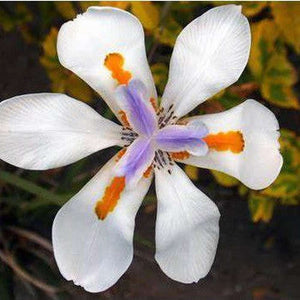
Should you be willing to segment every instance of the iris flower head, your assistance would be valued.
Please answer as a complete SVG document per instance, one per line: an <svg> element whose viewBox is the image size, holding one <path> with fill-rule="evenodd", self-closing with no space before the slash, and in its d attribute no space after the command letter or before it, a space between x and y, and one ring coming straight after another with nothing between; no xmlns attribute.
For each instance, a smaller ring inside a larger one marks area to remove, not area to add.
<svg viewBox="0 0 300 300"><path fill-rule="evenodd" d="M264 189L276 179L282 165L282 157L279 151L279 125L273 113L261 104L251 99L225 112L184 118L194 108L238 79L246 66L249 55L251 39L249 23L237 5L226 5L211 9L185 27L178 37L171 58L168 81L159 105L154 83L146 58L143 28L138 19L126 11L108 7L90 7L86 12L63 25L59 32L57 44L58 57L61 64L79 76L101 95L120 121L122 126L104 118L86 104L63 94L43 93L18 96L0 103L0 158L13 165L32 170L44 170L67 165L102 149L113 146L123 147L86 185L60 209L54 220L52 235L55 258L62 276L90 292L100 292L112 286L128 268L133 258L133 240L135 216L154 176L158 204L155 234L156 250L155 259L164 273L171 278L182 283L196 282L207 275L214 260L219 236L219 212L217 206L192 183L176 162L217 170L235 177L251 189Z"/></svg>

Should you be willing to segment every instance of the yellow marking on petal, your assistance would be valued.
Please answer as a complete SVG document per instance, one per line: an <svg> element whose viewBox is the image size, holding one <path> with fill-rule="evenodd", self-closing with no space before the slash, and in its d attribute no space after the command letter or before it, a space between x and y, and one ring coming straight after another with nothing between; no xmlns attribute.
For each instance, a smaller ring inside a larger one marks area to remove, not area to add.
<svg viewBox="0 0 300 300"><path fill-rule="evenodd" d="M241 132L237 131L230 131L228 132L220 132L216 134L210 134L203 138L203 141L205 141L210 149L213 149L217 151L228 151L228 150L234 153L240 153L244 148L244 142L243 135Z"/></svg>
<svg viewBox="0 0 300 300"><path fill-rule="evenodd" d="M100 200L96 203L95 212L99 219L103 220L107 217L108 213L112 212L116 206L118 201L120 198L121 194L125 187L125 176L121 177L114 177L110 185L106 187L104 194L104 195L101 200Z"/></svg>
<svg viewBox="0 0 300 300"><path fill-rule="evenodd" d="M190 157L190 154L186 151L182 151L180 152L176 152L170 153L171 157L174 159L178 160L182 160L186 159Z"/></svg>
<svg viewBox="0 0 300 300"><path fill-rule="evenodd" d="M152 166L151 164L143 174L144 178L149 178L151 174L152 170Z"/></svg>
<svg viewBox="0 0 300 300"><path fill-rule="evenodd" d="M119 84L125 84L127 85L132 76L130 72L123 69L124 63L125 62L124 58L121 54L117 53L111 53L106 56L106 57L104 61L104 64L107 69L111 71L112 77L117 80Z"/></svg>
<svg viewBox="0 0 300 300"><path fill-rule="evenodd" d="M118 113L120 116L120 118L124 126L129 127L130 127L130 124L128 120L127 116L125 112L121 110L121 111L118 112Z"/></svg>
<svg viewBox="0 0 300 300"><path fill-rule="evenodd" d="M116 158L115 161L116 162L117 162L122 158L125 153L127 149L126 148L122 148L118 153Z"/></svg>

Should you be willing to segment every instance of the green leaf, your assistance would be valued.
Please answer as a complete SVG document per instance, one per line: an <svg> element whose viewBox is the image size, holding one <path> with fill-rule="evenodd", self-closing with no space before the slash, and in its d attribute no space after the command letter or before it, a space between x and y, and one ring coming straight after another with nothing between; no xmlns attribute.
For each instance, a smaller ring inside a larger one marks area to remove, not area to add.
<svg viewBox="0 0 300 300"><path fill-rule="evenodd" d="M160 13L158 8L157 5L151 2L147 1L141 2L137 1L133 1L131 5L131 10L133 14L137 16L140 21L145 29L149 31L152 31L158 27L160 19Z"/></svg>
<svg viewBox="0 0 300 300"><path fill-rule="evenodd" d="M274 16L275 21L285 40L288 43L300 54L300 3L296 2L292 3L292 2L287 3L283 2L270 2L272 9L272 13Z"/></svg>
<svg viewBox="0 0 300 300"><path fill-rule="evenodd" d="M222 185L223 186L227 187L231 187L235 186L239 184L239 181L233 177L221 172L214 170L210 170L212 174L218 183Z"/></svg>
<svg viewBox="0 0 300 300"><path fill-rule="evenodd" d="M153 65L152 64L151 69L153 76L154 81L160 95L161 94L162 94L166 85L168 78L168 67L163 63L157 63Z"/></svg>
<svg viewBox="0 0 300 300"><path fill-rule="evenodd" d="M154 36L158 42L159 42L168 46L173 47L175 43L177 37L182 30L182 26L171 16L170 16L165 20L164 25L162 28L156 28L154 32Z"/></svg>
<svg viewBox="0 0 300 300"><path fill-rule="evenodd" d="M59 195L57 195L31 182L16 175L2 170L1 172L0 170L0 181L3 181L14 186L24 190L39 197L44 201L47 201L50 205L50 203L60 205L64 204L68 199L66 197Z"/></svg>
<svg viewBox="0 0 300 300"><path fill-rule="evenodd" d="M273 199L264 197L255 193L256 192L252 192L248 200L248 206L250 211L251 217L253 222L257 222L262 221L266 223L270 221L272 217L274 209L276 203Z"/></svg>

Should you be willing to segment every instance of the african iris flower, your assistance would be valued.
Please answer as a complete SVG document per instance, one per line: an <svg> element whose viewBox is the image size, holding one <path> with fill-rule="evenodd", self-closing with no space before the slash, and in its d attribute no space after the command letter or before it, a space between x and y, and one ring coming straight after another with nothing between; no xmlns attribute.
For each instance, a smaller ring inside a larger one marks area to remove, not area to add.
<svg viewBox="0 0 300 300"><path fill-rule="evenodd" d="M104 148L116 145L123 147L119 153L109 160L90 182L59 210L53 225L53 243L55 257L62 276L91 292L103 291L113 285L129 267L133 257L133 238L136 213L149 187L154 174L158 204L156 226L156 260L163 271L172 279L185 283L196 282L208 274L215 256L219 234L219 212L217 206L195 186L176 163L176 161L200 167L218 170L235 177L251 189L263 189L274 181L282 167L282 158L279 152L279 125L273 113L255 100L249 100L225 112L187 118L182 117L198 105L237 80L246 66L250 48L250 29L247 19L242 15L240 6L227 5L212 9L190 23L177 38L170 64L169 79L159 106L155 88L145 53L143 28L138 20L128 12L113 8L92 7L74 20L63 25L59 32L57 45L58 55L61 64L78 75L100 94L121 122L122 127L104 118L86 104L61 94L42 93L18 96L2 102L0 106L0 158L16 166L33 170L43 170L67 165Z"/></svg>

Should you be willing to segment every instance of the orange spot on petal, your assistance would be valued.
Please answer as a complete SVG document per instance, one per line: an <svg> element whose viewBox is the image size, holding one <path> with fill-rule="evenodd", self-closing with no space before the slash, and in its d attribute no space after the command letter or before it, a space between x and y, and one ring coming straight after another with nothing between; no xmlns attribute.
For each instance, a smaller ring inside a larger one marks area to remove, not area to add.
<svg viewBox="0 0 300 300"><path fill-rule="evenodd" d="M106 187L104 194L104 195L101 200L100 200L96 203L95 212L99 219L103 220L107 217L108 213L112 212L116 206L118 201L120 198L121 194L125 187L125 178L124 176L122 177L114 177L110 185Z"/></svg>
<svg viewBox="0 0 300 300"><path fill-rule="evenodd" d="M117 156L115 160L117 162L122 158L125 153L127 149L126 148L122 148L117 154Z"/></svg>
<svg viewBox="0 0 300 300"><path fill-rule="evenodd" d="M143 175L145 178L149 178L151 174L152 170L152 165L150 165L144 173Z"/></svg>
<svg viewBox="0 0 300 300"><path fill-rule="evenodd" d="M123 111L119 111L118 113L120 116L122 122L124 126L129 127L130 127L130 124L127 117L126 113Z"/></svg>
<svg viewBox="0 0 300 300"><path fill-rule="evenodd" d="M150 102L156 113L157 109L157 103L155 99L156 98L150 98Z"/></svg>
<svg viewBox="0 0 300 300"><path fill-rule="evenodd" d="M242 133L238 131L230 131L226 133L222 132L215 134L210 134L206 136L206 137L202 139L207 143L208 147L217 151L228 151L228 150L234 153L240 153L244 148L244 141Z"/></svg>
<svg viewBox="0 0 300 300"><path fill-rule="evenodd" d="M132 76L130 72L123 69L124 62L124 58L121 54L117 53L111 53L107 55L105 59L104 64L107 69L111 71L112 77L117 80L119 84L125 84L127 85Z"/></svg>
<svg viewBox="0 0 300 300"><path fill-rule="evenodd" d="M187 151L184 151L180 152L175 152L171 153L171 156L173 159L182 160L186 159L190 157L190 155Z"/></svg>

